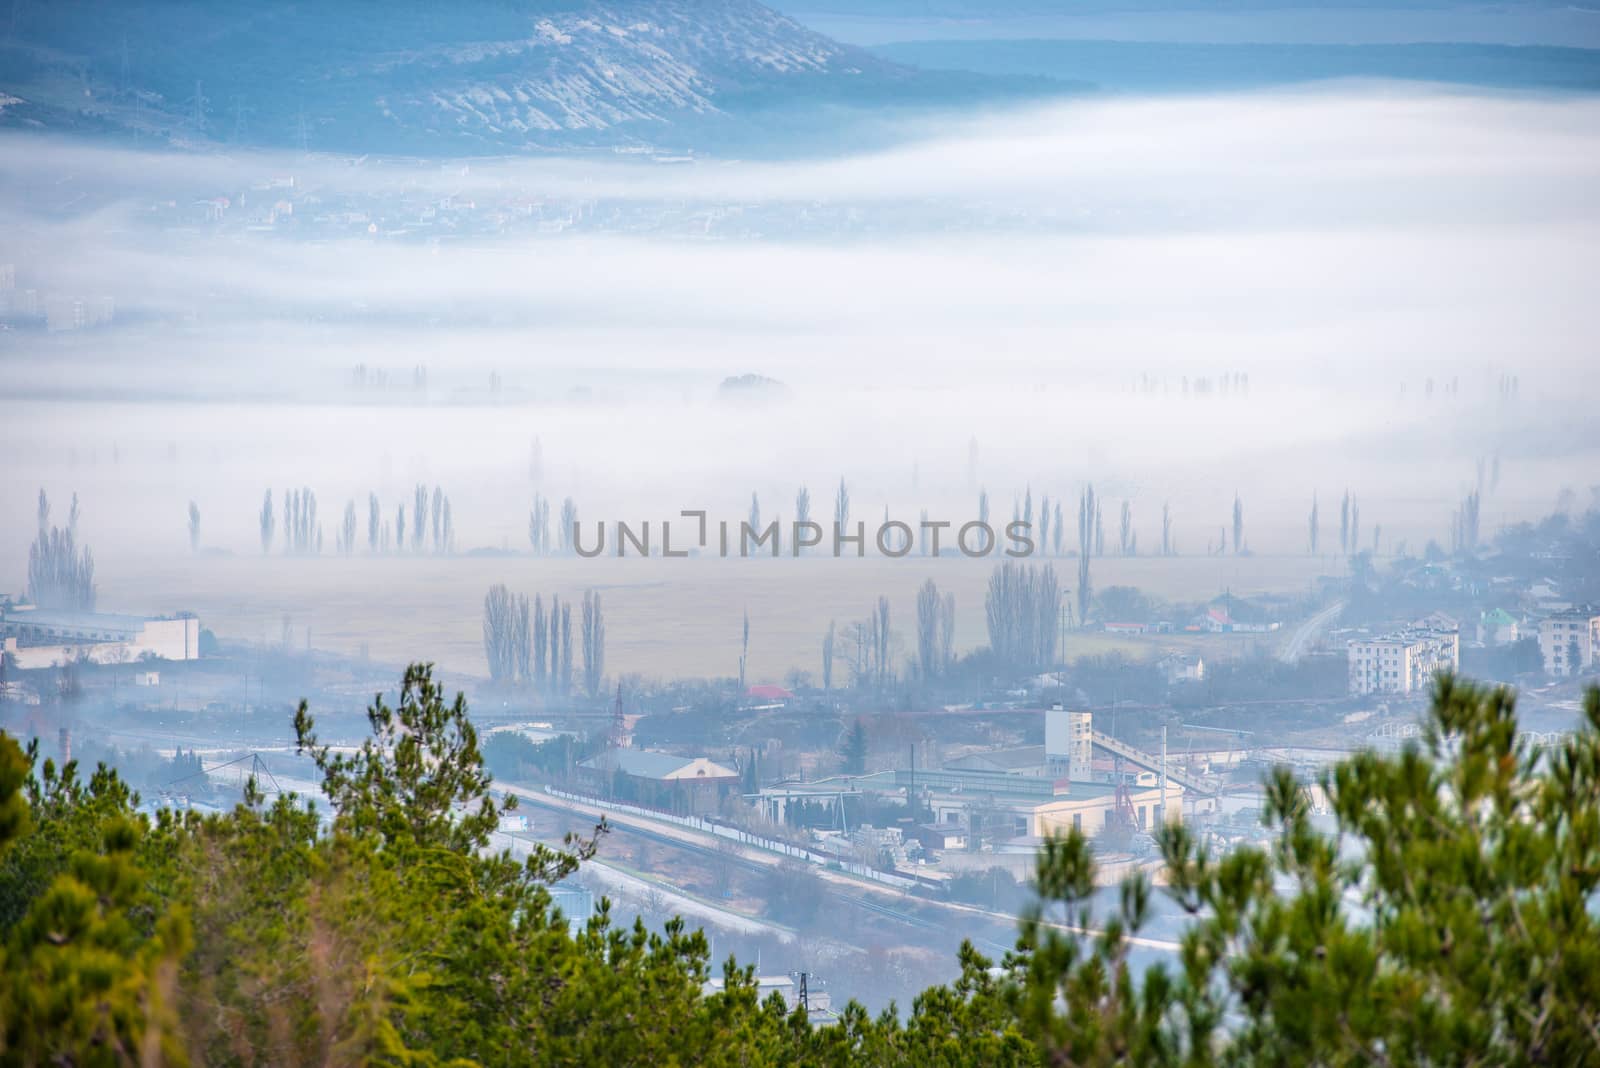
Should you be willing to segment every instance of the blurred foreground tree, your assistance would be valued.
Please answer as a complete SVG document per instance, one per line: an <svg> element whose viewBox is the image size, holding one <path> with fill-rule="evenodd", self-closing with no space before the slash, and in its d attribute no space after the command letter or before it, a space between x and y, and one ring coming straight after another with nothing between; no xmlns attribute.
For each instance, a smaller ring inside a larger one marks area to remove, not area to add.
<svg viewBox="0 0 1600 1068"><path fill-rule="evenodd" d="M1522 741L1510 692L1441 677L1422 738L1397 754L1360 753L1318 776L1330 809L1329 826L1314 826L1308 787L1283 768L1266 780L1267 843L1215 856L1181 823L1158 831L1167 885L1157 892L1142 874L1124 882L1112 913L1096 916L1094 856L1078 831L1045 840L1016 949L997 964L963 945L958 978L876 1018L852 1002L825 1026L758 994L750 971L728 963L724 990L707 994L708 943L675 919L659 934L611 927L608 903L573 935L543 888L591 857L600 833L518 858L497 850L500 818L514 803L493 790L463 698L448 702L427 665L411 666L393 706L380 695L367 710L371 736L354 752L321 745L305 704L294 719L298 746L317 766L333 820L289 794L268 803L252 782L232 813L138 815L136 796L104 767L85 782L0 734L0 1064L985 1065L1579 1065L1600 1063L1600 690L1586 693L1579 727L1548 750ZM1159 891L1192 917L1172 955L1141 968L1133 959ZM814 883L785 898L790 917L810 924L822 895ZM845 746L851 764L865 752L859 725Z"/></svg>

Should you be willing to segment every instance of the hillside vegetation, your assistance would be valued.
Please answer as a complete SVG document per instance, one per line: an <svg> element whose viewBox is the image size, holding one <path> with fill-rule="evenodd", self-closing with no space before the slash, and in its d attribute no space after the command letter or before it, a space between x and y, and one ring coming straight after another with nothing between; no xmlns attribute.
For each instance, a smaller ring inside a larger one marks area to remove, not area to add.
<svg viewBox="0 0 1600 1068"><path fill-rule="evenodd" d="M1587 693L1580 730L1543 755L1520 744L1512 695L1444 677L1439 681L1423 742L1392 758L1362 753L1326 775L1338 835L1314 831L1304 790L1284 771L1266 784L1272 845L1208 857L1183 826L1163 835L1170 895L1194 916L1175 965L1134 974L1127 951L1156 891L1138 878L1125 884L1116 916L1088 916L1093 859L1079 835L1048 842L1037 863L1038 902L1023 919L1015 952L996 963L965 947L956 984L926 991L902 1014L872 1018L854 1004L825 1027L757 998L750 971L726 964L727 992L701 995L712 966L705 937L674 922L662 934L613 927L603 912L573 937L542 889L592 854L593 837L518 862L484 850L504 808L492 792L463 699L447 702L425 665L409 668L394 706L378 697L367 713L373 734L358 753L338 755L318 746L314 720L303 704L294 724L301 748L313 754L337 813L329 823L291 796L268 803L254 791L228 815L136 815L134 795L112 772L58 768L0 734L0 1064L827 1065L1600 1064L1600 936L1592 906L1600 874L1600 689ZM1101 933L1085 937L1055 924L1061 918Z"/></svg>

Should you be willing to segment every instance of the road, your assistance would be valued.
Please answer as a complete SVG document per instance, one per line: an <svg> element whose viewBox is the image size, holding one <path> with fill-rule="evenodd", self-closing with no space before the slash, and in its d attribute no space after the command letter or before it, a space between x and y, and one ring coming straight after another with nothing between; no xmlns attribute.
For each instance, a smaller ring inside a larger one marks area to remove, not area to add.
<svg viewBox="0 0 1600 1068"><path fill-rule="evenodd" d="M670 822L654 820L631 813L619 813L602 804L584 803L556 797L535 789L508 785L500 788L529 804L562 810L594 820L604 815L608 822L679 846L709 853L721 850L747 865L771 868L783 862L783 856ZM963 903L921 897L844 872L814 867L809 869L848 899L869 910L920 927L932 922L883 905L885 899L907 906L929 909L946 915L949 919L963 918L971 922L996 923L1011 931L1017 922L1013 915ZM1126 936L1130 945L1175 953L1180 947L1176 941L1138 936ZM1046 921L1045 926L1072 933L1093 936L1102 933L1095 929ZM1006 948L989 939L974 938L991 948Z"/></svg>
<svg viewBox="0 0 1600 1068"><path fill-rule="evenodd" d="M1336 601L1313 615L1300 625L1292 634L1279 655L1279 659L1282 663L1292 665L1298 662L1310 645L1324 628L1335 619L1345 606L1345 601L1341 599Z"/></svg>

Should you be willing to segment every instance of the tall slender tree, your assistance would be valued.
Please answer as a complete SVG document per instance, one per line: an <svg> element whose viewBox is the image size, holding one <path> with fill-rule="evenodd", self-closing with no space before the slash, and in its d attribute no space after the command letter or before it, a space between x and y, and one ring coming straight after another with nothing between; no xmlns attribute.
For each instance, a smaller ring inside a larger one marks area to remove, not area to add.
<svg viewBox="0 0 1600 1068"><path fill-rule="evenodd" d="M412 546L413 552L420 554L425 551L425 538L428 528L428 516L429 494L427 486L420 483L414 487L413 511Z"/></svg>
<svg viewBox="0 0 1600 1068"><path fill-rule="evenodd" d="M543 692L547 687L547 623L542 595L535 596L531 630L531 637L533 665L533 685L536 691Z"/></svg>
<svg viewBox="0 0 1600 1068"><path fill-rule="evenodd" d="M833 668L835 648L836 632L835 621L830 620L822 641L821 658L823 688L825 692L831 691L833 680Z"/></svg>
<svg viewBox="0 0 1600 1068"><path fill-rule="evenodd" d="M274 538L276 519L276 514L273 506L272 493L269 487L264 494L263 503L259 518L259 530L262 549L263 554L270 553Z"/></svg>
<svg viewBox="0 0 1600 1068"><path fill-rule="evenodd" d="M515 603L513 644L516 662L516 681L523 686L529 686L532 681L531 661L532 657L532 638L530 622L530 605L526 594L518 594Z"/></svg>
<svg viewBox="0 0 1600 1068"><path fill-rule="evenodd" d="M358 529L358 518L354 499L348 501L343 514L340 534L338 539L341 553L348 556L355 552Z"/></svg>
<svg viewBox="0 0 1600 1068"><path fill-rule="evenodd" d="M1095 520L1100 512L1092 485L1087 485L1080 498L1079 519L1079 544L1077 596L1079 626L1086 624L1092 598L1091 561L1094 552Z"/></svg>
<svg viewBox="0 0 1600 1068"><path fill-rule="evenodd" d="M436 554L441 553L443 549L443 495L441 487L434 485L431 501L431 520L433 549Z"/></svg>
<svg viewBox="0 0 1600 1068"><path fill-rule="evenodd" d="M485 594L482 629L485 653L491 680L499 684L508 684L515 680L516 648L515 604L509 589L503 584L496 584Z"/></svg>
<svg viewBox="0 0 1600 1068"><path fill-rule="evenodd" d="M575 551L578 519L578 511L572 497L568 496L563 501L560 516L560 524L558 533L560 548L563 553L569 553Z"/></svg>
<svg viewBox="0 0 1600 1068"><path fill-rule="evenodd" d="M604 672L605 642L605 628L600 595L592 590L586 590L582 604L582 655L585 692L590 699L596 699L601 691Z"/></svg>
<svg viewBox="0 0 1600 1068"><path fill-rule="evenodd" d="M561 615L561 646L562 650L561 667L561 692L563 696L571 695L572 689L574 663L571 612L571 603L563 603Z"/></svg>

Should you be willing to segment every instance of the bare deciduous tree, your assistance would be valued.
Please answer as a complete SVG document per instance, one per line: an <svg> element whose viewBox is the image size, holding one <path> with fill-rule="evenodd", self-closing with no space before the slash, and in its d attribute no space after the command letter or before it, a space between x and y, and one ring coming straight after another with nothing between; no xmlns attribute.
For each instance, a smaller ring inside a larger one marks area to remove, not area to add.
<svg viewBox="0 0 1600 1068"><path fill-rule="evenodd" d="M265 554L270 552L274 538L276 519L276 514L273 507L272 492L270 488L265 491L262 508L259 517L259 528L262 551Z"/></svg>
<svg viewBox="0 0 1600 1068"><path fill-rule="evenodd" d="M917 626L918 668L924 680L932 680L943 676L949 665L953 636L955 600L953 594L940 595L937 585L929 578L920 589L917 600Z"/></svg>
<svg viewBox="0 0 1600 1068"><path fill-rule="evenodd" d="M348 501L342 517L341 527L337 540L340 553L347 556L354 553L358 528L357 510L353 499Z"/></svg>
<svg viewBox="0 0 1600 1068"><path fill-rule="evenodd" d="M39 495L38 515L39 527L36 539L30 547L28 565L28 599L40 608L76 611L93 611L97 594L94 582L94 561L88 547L79 547L76 541L78 510L77 499L74 495L67 526L63 528L50 526L48 498L42 488Z"/></svg>
<svg viewBox="0 0 1600 1068"><path fill-rule="evenodd" d="M516 663L516 678L523 685L531 684L532 637L530 623L530 605L526 595L517 595L515 606L513 644Z"/></svg>
<svg viewBox="0 0 1600 1068"><path fill-rule="evenodd" d="M1013 671L1030 673L1047 667L1054 662L1060 616L1060 591L1052 565L1026 565L1013 560L997 566L991 577L985 599L985 610L991 649L997 660Z"/></svg>
<svg viewBox="0 0 1600 1068"><path fill-rule="evenodd" d="M515 680L516 664L516 607L509 589L502 583L489 588L484 600L482 631L486 658L491 679L496 683L507 684Z"/></svg>
<svg viewBox="0 0 1600 1068"><path fill-rule="evenodd" d="M531 638L533 657L533 674L532 681L535 689L542 692L547 687L547 623L542 597L536 594L532 621Z"/></svg>
<svg viewBox="0 0 1600 1068"><path fill-rule="evenodd" d="M431 501L431 520L433 549L436 554L443 552L443 495L441 487L434 485Z"/></svg>
<svg viewBox="0 0 1600 1068"><path fill-rule="evenodd" d="M560 516L560 524L558 534L561 553L569 553L574 551L577 536L578 512L573 498L569 496L563 500Z"/></svg>
<svg viewBox="0 0 1600 1068"><path fill-rule="evenodd" d="M564 603L561 609L561 648L562 654L560 664L560 691L564 697L572 692L573 669L573 655L571 613L571 603Z"/></svg>
<svg viewBox="0 0 1600 1068"><path fill-rule="evenodd" d="M822 674L823 688L825 692L832 689L836 628L835 623L831 619L822 641Z"/></svg>
<svg viewBox="0 0 1600 1068"><path fill-rule="evenodd" d="M1077 597L1079 626L1086 623L1089 609L1092 602L1091 562L1094 550L1095 519L1098 513L1093 486L1089 484L1080 496L1078 579Z"/></svg>
<svg viewBox="0 0 1600 1068"><path fill-rule="evenodd" d="M604 668L605 627L599 593L589 589L584 595L582 606L582 652L585 692L592 700L601 693Z"/></svg>

